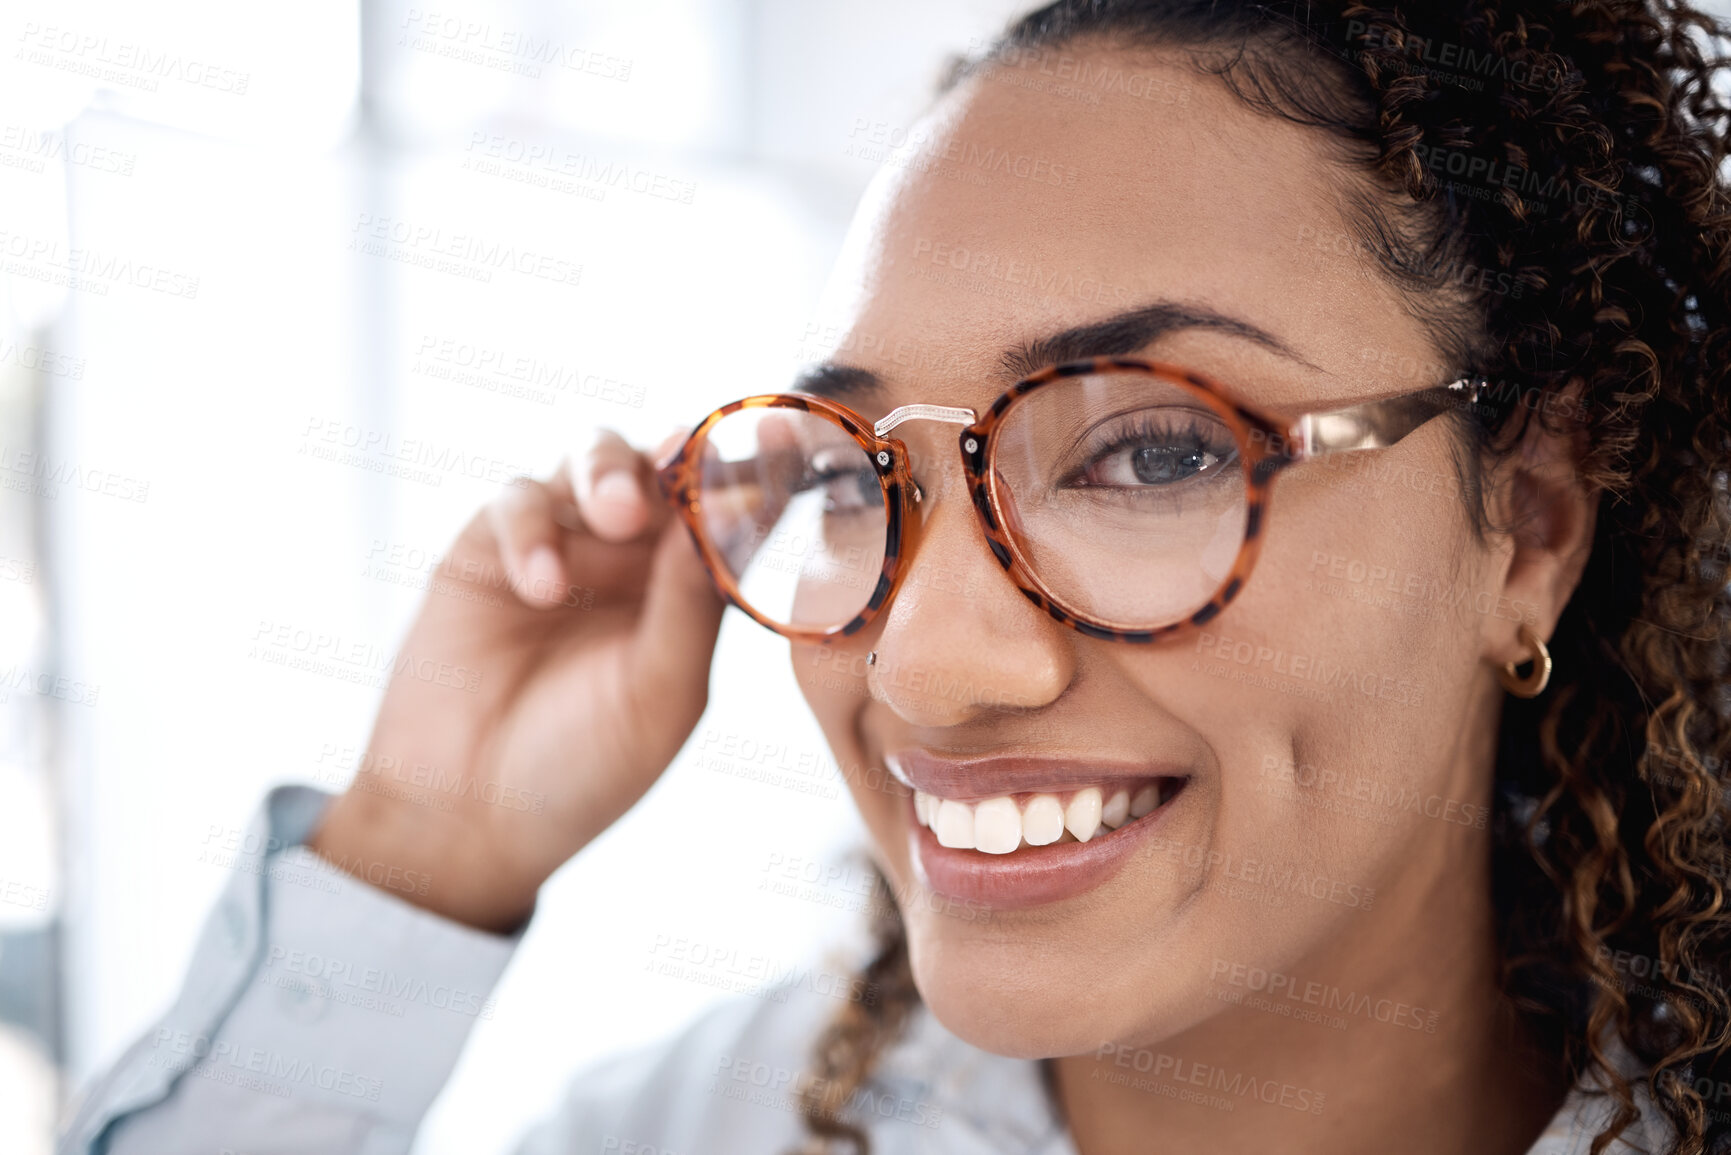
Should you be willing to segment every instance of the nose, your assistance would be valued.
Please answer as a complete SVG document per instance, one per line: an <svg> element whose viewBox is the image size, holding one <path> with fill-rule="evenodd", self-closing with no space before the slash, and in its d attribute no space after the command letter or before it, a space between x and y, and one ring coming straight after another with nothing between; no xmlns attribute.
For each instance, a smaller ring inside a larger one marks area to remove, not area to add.
<svg viewBox="0 0 1731 1155"><path fill-rule="evenodd" d="M877 658L866 674L872 694L910 725L929 727L961 726L996 711L1037 709L1058 699L1076 674L1072 637L1020 592L991 554L967 496L957 452L943 425L933 427L939 445L949 442L948 454L928 452L916 455L956 474L925 478L923 501L904 533L901 581L882 618L875 646Z"/></svg>

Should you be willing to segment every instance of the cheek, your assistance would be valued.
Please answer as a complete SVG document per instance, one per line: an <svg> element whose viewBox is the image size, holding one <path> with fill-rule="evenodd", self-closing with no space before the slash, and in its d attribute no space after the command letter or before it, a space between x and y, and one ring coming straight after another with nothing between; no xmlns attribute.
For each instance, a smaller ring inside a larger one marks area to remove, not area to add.
<svg viewBox="0 0 1731 1155"><path fill-rule="evenodd" d="M1416 792L1473 798L1478 785L1459 781L1463 726L1483 673L1479 656L1484 619L1500 607L1486 580L1485 554L1468 528L1451 464L1439 450L1404 456L1427 465L1382 462L1376 472L1338 470L1321 463L1282 479L1272 500L1269 538L1245 591L1218 619L1180 641L1174 654L1126 652L1111 655L1148 695L1200 733L1221 763L1219 829L1226 850L1296 861L1326 858L1355 885L1375 886L1401 839L1427 835L1400 806Z"/></svg>
<svg viewBox="0 0 1731 1155"><path fill-rule="evenodd" d="M839 733L853 735L856 719L870 700L867 680L869 644L851 637L844 642L824 645L792 645L790 655L791 669L809 708L832 742Z"/></svg>
<svg viewBox="0 0 1731 1155"><path fill-rule="evenodd" d="M889 776L879 769L849 779L848 788L869 834L874 859L887 876L897 896L909 894L912 880L911 854L908 845L911 817L907 811L908 797Z"/></svg>
<svg viewBox="0 0 1731 1155"><path fill-rule="evenodd" d="M1321 706L1361 710L1362 721L1381 720L1390 728L1440 725L1450 713L1438 707L1469 681L1486 612L1496 608L1485 583L1486 555L1470 531L1454 471L1440 451L1430 453L1341 455L1332 466L1326 460L1284 494L1288 506L1273 515L1280 535L1259 567L1247 620L1290 645L1289 676L1316 689L1307 699Z"/></svg>
<svg viewBox="0 0 1731 1155"><path fill-rule="evenodd" d="M1306 795L1301 811L1270 802L1269 781L1300 762L1311 769L1310 779L1381 797L1378 789L1435 787L1449 780L1458 762L1462 721L1479 678L1479 651L1485 616L1500 608L1485 580L1485 555L1468 528L1452 466L1441 453L1404 455L1424 464L1367 453L1352 471L1318 463L1273 498L1270 539L1243 596L1222 617L1187 643L1200 725L1214 726L1222 762L1239 770L1223 784L1227 791L1255 790L1261 799L1242 811L1296 824L1286 838L1320 830L1348 845L1379 844L1404 818L1354 806L1351 818L1334 814Z"/></svg>
<svg viewBox="0 0 1731 1155"><path fill-rule="evenodd" d="M909 878L906 840L908 828L905 810L909 793L887 773L880 759L866 749L861 733L862 721L873 705L866 676L874 630L839 644L792 647L791 664L802 693L826 738L847 787L877 849L877 859L899 891L905 888Z"/></svg>

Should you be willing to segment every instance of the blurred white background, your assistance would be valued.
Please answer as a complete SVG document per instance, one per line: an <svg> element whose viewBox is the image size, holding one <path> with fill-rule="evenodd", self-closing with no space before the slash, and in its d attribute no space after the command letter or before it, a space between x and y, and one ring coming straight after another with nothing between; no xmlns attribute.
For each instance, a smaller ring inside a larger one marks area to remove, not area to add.
<svg viewBox="0 0 1731 1155"><path fill-rule="evenodd" d="M60 1104L161 1013L177 989L198 927L227 873L206 855L280 781L344 786L380 692L287 665L273 631L365 645L388 661L437 556L465 520L514 473L546 473L597 424L648 444L727 399L784 387L798 365L824 352L812 318L823 279L886 134L898 139L927 104L945 58L996 32L1022 0L457 0L441 4L321 0L292 5L28 0L0 4L0 1152L44 1152ZM850 883L790 897L758 890L772 864L841 865L860 837L851 804L794 686L783 642L730 614L708 713L682 757L642 805L547 886L538 918L419 1142L423 1153L499 1151L551 1103L575 1066L671 1030L727 991L642 973L658 935L681 935L781 971L814 962L862 919Z"/></svg>
<svg viewBox="0 0 1731 1155"><path fill-rule="evenodd" d="M777 389L825 348L814 306L852 208L882 153L923 111L946 58L991 36L1026 0L311 0L287 6L157 0L0 0L0 1152L42 1153L60 1104L162 1011L178 987L199 923L227 875L206 853L284 780L341 789L366 738L378 690L287 667L275 631L365 645L388 660L440 550L505 477L547 472L599 424L646 444L736 395ZM794 686L783 642L730 614L706 719L646 802L547 885L537 920L418 1143L424 1154L500 1152L553 1101L573 1068L664 1034L728 991L643 973L658 935L684 936L778 973L817 962L859 922L858 870L792 897L758 889L772 866L841 867L860 836L852 806Z"/></svg>

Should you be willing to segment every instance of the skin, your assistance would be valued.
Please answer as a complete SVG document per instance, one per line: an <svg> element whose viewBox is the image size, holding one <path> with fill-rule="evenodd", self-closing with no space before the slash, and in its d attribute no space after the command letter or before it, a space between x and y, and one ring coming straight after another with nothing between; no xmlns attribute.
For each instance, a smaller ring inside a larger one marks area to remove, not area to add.
<svg viewBox="0 0 1731 1155"><path fill-rule="evenodd" d="M1382 1150L1525 1152L1560 1104L1567 1082L1525 1039L1497 991L1488 834L1469 819L1489 804L1502 663L1525 659L1518 619L1548 638L1582 571L1595 511L1562 439L1536 431L1487 487L1495 533L1478 538L1453 483L1452 432L1437 420L1353 469L1301 464L1277 480L1263 554L1245 591L1211 627L1147 647L1092 639L1065 627L1025 600L991 557L961 485L953 425L913 421L900 428L926 496L903 550L909 570L892 604L863 632L825 647L793 646L792 664L840 765L880 766L893 750L1131 759L1154 750L1183 761L1192 779L1162 820L1164 842L1145 846L1103 886L1064 902L970 918L928 890L910 855L908 792L878 776L849 783L882 867L901 896L921 998L951 1032L993 1053L1054 1060L1061 1100L1083 1155L1168 1150L1369 1152ZM1370 264L1312 239L1348 233L1339 190L1353 178L1312 131L1259 115L1178 59L1093 45L1067 48L1070 56L1147 76L1185 99L1070 101L988 70L947 95L926 123L933 157L990 148L1048 160L1060 183L951 161L888 166L861 206L829 298L841 363L876 373L882 386L847 398L867 421L913 401L985 409L1008 384L1004 352L1042 336L1160 300L1209 308L1272 333L1291 355L1219 331L1183 330L1135 352L1199 369L1263 410L1295 414L1442 383L1436 341ZM335 861L376 860L426 871L435 884L409 900L489 930L521 924L541 881L646 792L700 715L720 606L681 530L650 494L647 459L607 436L553 479L511 489L463 531L446 577L517 590L504 606L431 595L404 648L483 670L478 695L406 680L387 690L370 750L547 794L545 816L465 801L443 814L353 789L334 804L312 845ZM1345 1030L1245 1005L1252 968L1403 1005L1434 1031L1345 1012ZM1237 641L1375 674L1382 698L1337 685L1306 697L1289 680L1233 681ZM1466 592L1454 606L1418 597L1368 600L1361 583L1327 575L1336 558ZM960 248L1061 272L1075 289L1016 287L932 259ZM1237 1104L1228 1111L1172 1097L1206 1075L1191 1063L1287 1088L1287 1106L1214 1090ZM1464 822L1352 803L1360 781L1453 801ZM1322 898L1242 875L1253 861L1327 880ZM1268 767L1317 767L1280 791ZM562 604L571 586L595 590L589 611ZM580 741L594 758L575 775L566 754ZM979 686L975 697L919 687Z"/></svg>

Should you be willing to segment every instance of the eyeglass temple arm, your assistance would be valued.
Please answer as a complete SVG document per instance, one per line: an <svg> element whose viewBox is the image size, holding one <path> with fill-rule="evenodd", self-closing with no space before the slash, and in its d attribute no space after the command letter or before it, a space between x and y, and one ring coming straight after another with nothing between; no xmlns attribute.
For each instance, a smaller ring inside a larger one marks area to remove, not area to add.
<svg viewBox="0 0 1731 1155"><path fill-rule="evenodd" d="M1487 383L1483 378L1463 377L1446 385L1333 410L1302 414L1287 429L1293 457L1301 461L1324 454L1389 447L1425 423L1448 410L1477 403Z"/></svg>

